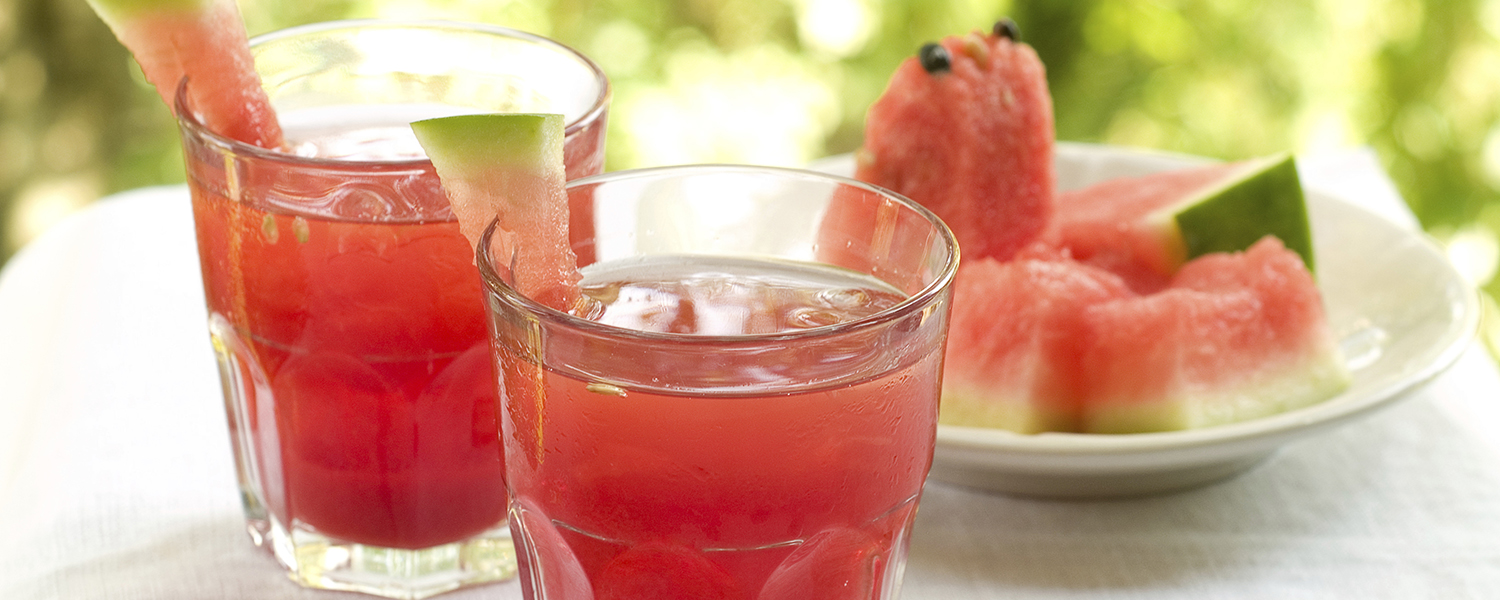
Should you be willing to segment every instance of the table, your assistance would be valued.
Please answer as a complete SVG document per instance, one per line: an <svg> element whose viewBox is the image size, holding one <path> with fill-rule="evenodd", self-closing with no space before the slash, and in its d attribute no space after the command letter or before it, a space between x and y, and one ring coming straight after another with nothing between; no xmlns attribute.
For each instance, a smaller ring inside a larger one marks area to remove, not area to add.
<svg viewBox="0 0 1500 600"><path fill-rule="evenodd" d="M0 540L0 599L332 599L358 596L300 589L285 578L270 556L252 547L244 535L214 361L208 342L188 200L183 186L135 190L98 201L32 242L0 274ZM1216 485L1173 495L1108 501L1055 501L1015 498L929 483L917 521L903 596L906 600L1320 598L1500 598L1500 371L1476 343L1450 370L1407 400L1362 421L1289 447L1249 473ZM1416 224L1367 150L1354 149L1304 164L1307 184L1348 197L1411 227ZM519 586L513 582L450 594L446 599L520 599Z"/></svg>

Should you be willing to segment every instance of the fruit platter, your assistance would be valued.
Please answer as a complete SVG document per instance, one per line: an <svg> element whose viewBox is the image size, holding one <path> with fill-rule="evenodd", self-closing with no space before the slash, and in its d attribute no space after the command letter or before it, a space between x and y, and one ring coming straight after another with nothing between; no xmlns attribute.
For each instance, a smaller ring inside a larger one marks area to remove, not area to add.
<svg viewBox="0 0 1500 600"><path fill-rule="evenodd" d="M1359 206L1362 201L1308 190L1291 153L1226 161L1056 140L1045 68L1011 21L1001 19L989 33L980 30L930 43L901 65L867 114L864 143L854 154L814 165L900 192L930 209L951 227L964 255L955 282L932 480L1007 493L1051 497L1107 497L1183 490L1244 472L1291 440L1330 428L1401 398L1451 364L1477 329L1477 299L1437 246L1415 229L1403 228Z"/></svg>
<svg viewBox="0 0 1500 600"><path fill-rule="evenodd" d="M1290 442L1332 429L1406 398L1457 359L1479 324L1478 299L1431 239L1345 199L1308 189L1307 205L1318 263L1318 281L1329 320L1353 379L1339 395L1311 406L1243 422L1187 430L1124 434L1047 433L1023 434L995 428L940 425L931 479L941 482L1018 495L1067 498L1099 498L1171 492L1208 484L1252 469ZM1117 177L1143 175L1202 163L1207 159L1152 151L1059 141L1054 157L1059 190L1078 188ZM853 172L853 157L843 156L822 161L814 167L841 174Z"/></svg>

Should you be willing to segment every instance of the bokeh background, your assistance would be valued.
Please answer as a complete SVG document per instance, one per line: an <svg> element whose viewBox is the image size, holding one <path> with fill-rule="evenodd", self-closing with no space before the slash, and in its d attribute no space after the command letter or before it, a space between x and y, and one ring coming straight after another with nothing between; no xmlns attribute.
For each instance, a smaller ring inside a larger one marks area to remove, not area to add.
<svg viewBox="0 0 1500 600"><path fill-rule="evenodd" d="M851 151L861 143L863 115L897 64L927 40L987 27L999 16L1012 16L1047 65L1060 139L1146 147L1232 159L1284 151L1309 153L1372 146L1427 230L1446 245L1456 265L1488 293L1487 337L1500 350L1500 323L1493 300L1500 292L1496 271L1500 225L1500 0L254 0L240 0L251 35L303 23L342 18L381 17L477 20L524 29L559 39L597 58L615 83L607 164L610 169L704 161L797 165L819 157ZM174 124L129 57L83 0L0 0L0 262L65 215L111 192L183 180Z"/></svg>

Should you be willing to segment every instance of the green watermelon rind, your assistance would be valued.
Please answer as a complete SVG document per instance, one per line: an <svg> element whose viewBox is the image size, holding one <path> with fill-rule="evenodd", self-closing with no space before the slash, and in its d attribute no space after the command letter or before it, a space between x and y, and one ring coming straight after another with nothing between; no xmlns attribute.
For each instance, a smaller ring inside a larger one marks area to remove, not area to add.
<svg viewBox="0 0 1500 600"><path fill-rule="evenodd" d="M961 385L946 384L942 390L939 423L945 425L1002 429L1022 434L1032 434L1053 431L1074 431L1077 427L1077 410L1072 407L1061 407L1028 399L1024 393L1011 397L1003 393L998 394L992 390L967 390Z"/></svg>
<svg viewBox="0 0 1500 600"><path fill-rule="evenodd" d="M1286 247L1300 255L1309 272L1316 272L1311 229L1304 195L1293 155L1283 153L1250 162L1237 176L1199 193L1172 208L1172 220L1181 239L1186 260L1217 252L1236 252L1245 250L1268 234L1276 236Z"/></svg>
<svg viewBox="0 0 1500 600"><path fill-rule="evenodd" d="M1080 433L1107 434L1145 433L1194 429L1230 424L1274 415L1317 404L1342 392L1351 384L1352 376L1335 344L1329 339L1324 346L1286 369L1262 372L1252 380L1229 388L1192 393L1186 392L1145 402L1133 400L1119 401L1108 398L1092 398L1086 404L1079 429Z"/></svg>
<svg viewBox="0 0 1500 600"><path fill-rule="evenodd" d="M461 169L470 173L483 172L498 168L515 168L544 172L553 166L552 155L559 153L562 147L563 115L544 113L510 113L461 115L416 121L410 126L430 158L453 169Z"/></svg>

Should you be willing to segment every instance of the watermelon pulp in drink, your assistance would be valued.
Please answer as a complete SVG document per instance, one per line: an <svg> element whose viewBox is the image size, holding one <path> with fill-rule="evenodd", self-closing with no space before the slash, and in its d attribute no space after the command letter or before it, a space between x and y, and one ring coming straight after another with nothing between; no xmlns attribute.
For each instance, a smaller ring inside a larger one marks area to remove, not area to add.
<svg viewBox="0 0 1500 600"><path fill-rule="evenodd" d="M834 267L767 259L662 256L597 264L584 268L583 292L598 302L589 320L609 325L579 337L563 331L543 331L546 348L529 347L504 307L491 311L504 383L502 419L523 581L529 598L566 598L590 589L594 598L891 598L899 579L909 527L933 452L944 318L922 312L843 334L797 335L840 327L893 308L907 296L878 280ZM548 356L540 367L532 358L538 350ZM625 344L606 339L624 330ZM744 335L760 338L747 346Z"/></svg>

